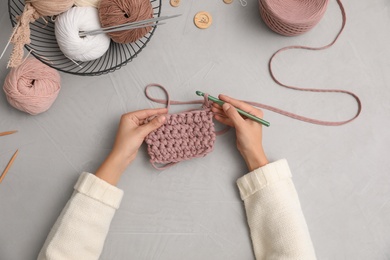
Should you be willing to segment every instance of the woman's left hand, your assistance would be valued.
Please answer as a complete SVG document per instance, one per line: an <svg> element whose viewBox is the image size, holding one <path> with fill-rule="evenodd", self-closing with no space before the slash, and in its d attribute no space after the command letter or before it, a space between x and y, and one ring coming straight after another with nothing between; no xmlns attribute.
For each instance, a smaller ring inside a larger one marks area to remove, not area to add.
<svg viewBox="0 0 390 260"><path fill-rule="evenodd" d="M137 154L138 150L145 138L148 134L161 126L165 122L165 118L163 114L168 113L166 108L161 109L152 109L140 110L132 112L122 115L119 126L116 136L115 142L111 153L116 155L120 157L127 165L131 163L135 158ZM153 120L149 122L144 124L144 120L152 116L156 116Z"/></svg>
<svg viewBox="0 0 390 260"><path fill-rule="evenodd" d="M113 148L111 152L96 172L96 176L113 185L116 185L121 175L127 167L135 158L139 149L147 135L164 124L165 118L164 114L165 114L169 111L165 108L159 109L151 109L135 111L122 115ZM148 123L144 123L145 119L153 116L157 116Z"/></svg>

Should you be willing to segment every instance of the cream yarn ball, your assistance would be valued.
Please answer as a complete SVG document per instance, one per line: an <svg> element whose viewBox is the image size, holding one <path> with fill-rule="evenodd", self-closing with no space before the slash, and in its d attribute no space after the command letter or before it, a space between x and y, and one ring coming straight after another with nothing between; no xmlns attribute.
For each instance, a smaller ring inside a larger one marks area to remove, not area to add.
<svg viewBox="0 0 390 260"><path fill-rule="evenodd" d="M108 49L110 44L110 39L106 34L90 35L83 37L79 37L79 32L93 30L101 28L97 9L93 7L73 7L66 12L58 16L55 23L55 34L59 47L66 57L76 61L89 61L94 60L104 55Z"/></svg>
<svg viewBox="0 0 390 260"><path fill-rule="evenodd" d="M75 0L75 5L80 7L91 6L97 8L98 8L99 2L102 0Z"/></svg>

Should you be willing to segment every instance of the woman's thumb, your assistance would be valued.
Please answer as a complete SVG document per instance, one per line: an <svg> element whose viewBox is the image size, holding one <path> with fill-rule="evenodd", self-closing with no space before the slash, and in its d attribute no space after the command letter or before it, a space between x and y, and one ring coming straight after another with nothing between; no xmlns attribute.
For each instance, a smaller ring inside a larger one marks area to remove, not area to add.
<svg viewBox="0 0 390 260"><path fill-rule="evenodd" d="M166 119L164 115L159 115L161 116L158 116L151 121L146 124L145 124L140 127L142 132L144 136L148 135L149 133L155 130L164 124L164 123Z"/></svg>

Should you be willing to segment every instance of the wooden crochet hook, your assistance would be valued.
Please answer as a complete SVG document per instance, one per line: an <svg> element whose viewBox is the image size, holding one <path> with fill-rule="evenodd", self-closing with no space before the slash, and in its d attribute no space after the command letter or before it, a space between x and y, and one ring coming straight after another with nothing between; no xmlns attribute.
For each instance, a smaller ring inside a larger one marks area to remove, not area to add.
<svg viewBox="0 0 390 260"><path fill-rule="evenodd" d="M255 121L268 127L270 126L270 123L267 121L246 112L238 108L234 108L238 111L238 113ZM219 99L212 96L208 95L208 99L222 106L225 102ZM204 96L204 93L200 91L196 91L196 94L199 96Z"/></svg>
<svg viewBox="0 0 390 260"><path fill-rule="evenodd" d="M11 158L6 167L0 176L0 184L5 177L7 173L11 167L18 154L19 151L17 149L16 151ZM0 136L3 136L13 134L17 132L16 130L12 131L2 132L1 131Z"/></svg>

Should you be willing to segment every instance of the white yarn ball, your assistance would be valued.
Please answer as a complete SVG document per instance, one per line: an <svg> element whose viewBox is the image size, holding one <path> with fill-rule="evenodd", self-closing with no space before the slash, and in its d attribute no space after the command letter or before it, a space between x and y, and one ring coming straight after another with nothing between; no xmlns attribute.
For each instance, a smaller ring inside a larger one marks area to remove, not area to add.
<svg viewBox="0 0 390 260"><path fill-rule="evenodd" d="M104 33L96 35L88 35L84 37L79 37L79 32L84 31L89 31L99 29L101 28L97 9L93 7L74 7L58 16L55 23L55 34L59 46L64 55L71 59L78 61L89 61L94 60L104 55L108 49L110 44L110 38Z"/></svg>

